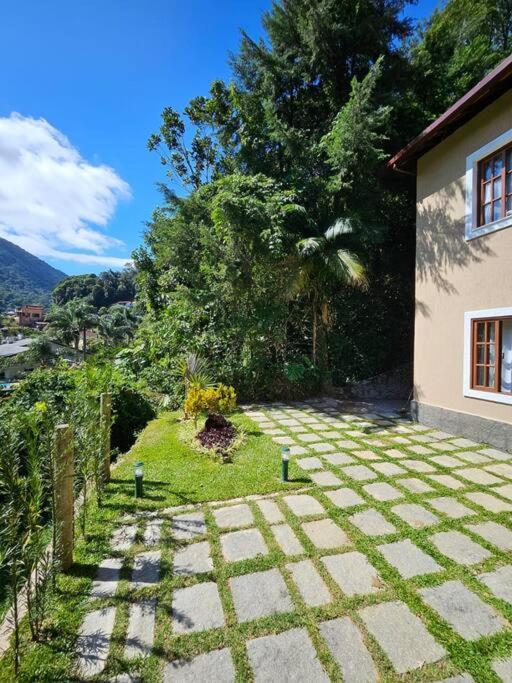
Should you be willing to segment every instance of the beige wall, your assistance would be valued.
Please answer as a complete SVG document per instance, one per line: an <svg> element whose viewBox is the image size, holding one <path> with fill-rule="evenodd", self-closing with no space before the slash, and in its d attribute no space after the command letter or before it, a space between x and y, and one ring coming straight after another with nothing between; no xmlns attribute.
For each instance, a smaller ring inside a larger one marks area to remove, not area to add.
<svg viewBox="0 0 512 683"><path fill-rule="evenodd" d="M464 312L476 310L512 306L512 227L466 242L464 238L466 157L512 127L512 92L508 92L449 137L419 159L417 169L417 225L415 355L414 369L415 397L418 402L502 421L512 424L512 406L463 396Z"/></svg>

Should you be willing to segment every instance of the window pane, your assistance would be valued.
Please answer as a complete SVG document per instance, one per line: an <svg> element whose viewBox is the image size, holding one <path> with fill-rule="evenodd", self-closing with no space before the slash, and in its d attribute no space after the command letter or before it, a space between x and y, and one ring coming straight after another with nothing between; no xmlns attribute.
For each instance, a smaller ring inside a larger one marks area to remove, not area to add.
<svg viewBox="0 0 512 683"><path fill-rule="evenodd" d="M477 347L477 364L484 364L485 362L485 348L486 348L484 344L478 344Z"/></svg>
<svg viewBox="0 0 512 683"><path fill-rule="evenodd" d="M490 344L489 347L489 363L492 365L496 364L495 363L495 344Z"/></svg>
<svg viewBox="0 0 512 683"><path fill-rule="evenodd" d="M499 178L493 181L493 199L497 199L501 198L502 192L502 182L501 178Z"/></svg>
<svg viewBox="0 0 512 683"><path fill-rule="evenodd" d="M491 166L490 162L486 162L484 165L483 176L486 181L490 180L491 176Z"/></svg>
<svg viewBox="0 0 512 683"><path fill-rule="evenodd" d="M512 193L512 173L508 173L506 177L506 190L507 194L510 193Z"/></svg>
<svg viewBox="0 0 512 683"><path fill-rule="evenodd" d="M512 215L512 196L508 196L506 200L506 215L508 216Z"/></svg>
<svg viewBox="0 0 512 683"><path fill-rule="evenodd" d="M481 322L477 323L477 341L480 342L484 342L485 340L485 324L484 322Z"/></svg>
<svg viewBox="0 0 512 683"><path fill-rule="evenodd" d="M506 153L506 164L507 170L511 170L512 168L512 150L508 150Z"/></svg>
<svg viewBox="0 0 512 683"><path fill-rule="evenodd" d="M502 154L499 155L493 158L493 175L496 176L500 174L502 170L503 164Z"/></svg>
<svg viewBox="0 0 512 683"><path fill-rule="evenodd" d="M489 367L488 381L487 386L490 387L494 387L495 383L495 369L493 366Z"/></svg>
<svg viewBox="0 0 512 683"><path fill-rule="evenodd" d="M494 202L493 207L493 216L492 220L495 221L501 218L501 200L498 200Z"/></svg>
<svg viewBox="0 0 512 683"><path fill-rule="evenodd" d="M477 367L477 371L476 384L479 386L484 386L485 384L485 379L484 381L485 373L485 369L482 365Z"/></svg>
<svg viewBox="0 0 512 683"><path fill-rule="evenodd" d="M491 183L488 183L484 185L484 203L489 203L491 200ZM511 179L512 179L512 174L510 175Z"/></svg>
<svg viewBox="0 0 512 683"><path fill-rule="evenodd" d="M487 224L491 222L492 218L491 219L492 213L492 209L491 204L487 204L484 208L484 224Z"/></svg>
<svg viewBox="0 0 512 683"><path fill-rule="evenodd" d="M489 340L490 342L494 342L495 338L495 322L489 322L488 325L488 332Z"/></svg>

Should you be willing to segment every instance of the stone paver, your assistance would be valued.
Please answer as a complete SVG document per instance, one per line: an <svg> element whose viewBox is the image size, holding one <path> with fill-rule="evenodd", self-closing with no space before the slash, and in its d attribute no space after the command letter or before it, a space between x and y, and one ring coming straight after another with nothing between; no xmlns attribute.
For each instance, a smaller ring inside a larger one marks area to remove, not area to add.
<svg viewBox="0 0 512 683"><path fill-rule="evenodd" d="M507 479L512 479L512 465L508 463L500 463L491 465L484 467L487 471L497 475L497 476L506 478Z"/></svg>
<svg viewBox="0 0 512 683"><path fill-rule="evenodd" d="M231 562L254 558L260 555L264 555L268 554L268 549L259 530L250 528L221 535L220 540L223 555L226 561Z"/></svg>
<svg viewBox="0 0 512 683"><path fill-rule="evenodd" d="M444 455L440 455L431 458L431 462L433 462L443 467L448 468L453 468L462 467L465 463L452 456Z"/></svg>
<svg viewBox="0 0 512 683"><path fill-rule="evenodd" d="M405 488L411 492L421 494L433 491L434 489L428 484L424 482L420 479L413 477L408 478L403 478L396 480L396 484L397 484Z"/></svg>
<svg viewBox="0 0 512 683"><path fill-rule="evenodd" d="M512 656L506 659L495 660L492 664L492 668L497 675L503 683L512 683Z"/></svg>
<svg viewBox="0 0 512 683"><path fill-rule="evenodd" d="M132 588L137 589L158 584L160 577L160 551L149 551L135 556L132 574Z"/></svg>
<svg viewBox="0 0 512 683"><path fill-rule="evenodd" d="M471 540L470 538L458 531L439 532L430 537L431 542L437 547L440 552L459 564L466 565L470 565L478 563L491 556L491 553L480 545Z"/></svg>
<svg viewBox="0 0 512 683"><path fill-rule="evenodd" d="M408 473L405 469L399 466L394 463L387 462L383 462L379 463L372 464L372 467L381 474L385 476L392 477Z"/></svg>
<svg viewBox="0 0 512 683"><path fill-rule="evenodd" d="M478 444L473 441L470 440L465 438L457 438L451 440L451 443L459 448L472 448L477 446Z"/></svg>
<svg viewBox="0 0 512 683"><path fill-rule="evenodd" d="M318 683L328 683L328 679L319 661L315 650L306 630L302 628L297 628L275 635L269 635L247 641L247 652L250 664L254 674L254 683L270 683L274 681L281 683L297 683L301 681L308 681Z"/></svg>
<svg viewBox="0 0 512 683"><path fill-rule="evenodd" d="M137 525L123 525L114 531L111 538L110 545L112 549L119 552L123 552L129 549L132 545L135 539L137 532Z"/></svg>
<svg viewBox="0 0 512 683"><path fill-rule="evenodd" d="M413 471L421 473L430 473L436 471L436 468L431 465L431 464L424 461L416 460L406 459L401 461L404 466Z"/></svg>
<svg viewBox="0 0 512 683"><path fill-rule="evenodd" d="M505 484L507 485L496 487L493 490L493 491L503 497L508 499L508 500L512 501L512 484Z"/></svg>
<svg viewBox="0 0 512 683"><path fill-rule="evenodd" d="M307 457L305 458L301 458L296 460L298 466L304 470L309 471L307 470L323 469L324 465L319 459L318 457Z"/></svg>
<svg viewBox="0 0 512 683"><path fill-rule="evenodd" d="M432 588L426 588L418 590L423 600L443 618L462 637L468 640L473 640L499 632L506 626L505 620L490 606L485 603L458 580L453 580Z"/></svg>
<svg viewBox="0 0 512 683"><path fill-rule="evenodd" d="M113 597L117 590L121 570L123 562L123 558L109 558L102 561L97 570L90 595L92 599L99 599Z"/></svg>
<svg viewBox="0 0 512 683"><path fill-rule="evenodd" d="M380 578L377 571L369 562L365 555L359 552L349 552L341 554L322 557L321 560L332 577L346 595L350 596L371 594L382 590L384 584Z"/></svg>
<svg viewBox="0 0 512 683"><path fill-rule="evenodd" d="M487 586L494 596L503 600L512 605L512 566L506 565L494 571L481 574L478 578Z"/></svg>
<svg viewBox="0 0 512 683"><path fill-rule="evenodd" d="M272 438L274 442L280 445L292 445L296 444L295 440L292 437L288 436L276 436Z"/></svg>
<svg viewBox="0 0 512 683"><path fill-rule="evenodd" d="M229 506L216 509L213 513L216 523L221 529L248 526L254 523L253 513L247 504L243 504Z"/></svg>
<svg viewBox="0 0 512 683"><path fill-rule="evenodd" d="M486 455L495 460L506 461L512 459L512 454L508 453L492 448L486 448L479 450L479 453Z"/></svg>
<svg viewBox="0 0 512 683"><path fill-rule="evenodd" d="M397 449L389 449L385 451L386 455L394 459L402 459L407 457L407 456L404 452L400 451Z"/></svg>
<svg viewBox="0 0 512 683"><path fill-rule="evenodd" d="M458 458L472 464L479 464L489 462L489 458L473 451L465 451L457 453L457 458Z"/></svg>
<svg viewBox="0 0 512 683"><path fill-rule="evenodd" d="M206 533L206 526L203 512L188 512L175 516L172 520L171 529L171 533L174 538L178 540L190 540Z"/></svg>
<svg viewBox="0 0 512 683"><path fill-rule="evenodd" d="M455 499L450 497L440 497L436 498L429 498L427 503L439 512L443 513L453 519L458 519L469 516L472 516L476 514L475 512Z"/></svg>
<svg viewBox="0 0 512 683"><path fill-rule="evenodd" d="M302 441L306 443L310 443L321 442L322 438L319 434L305 433L306 434L301 434L297 435L297 438Z"/></svg>
<svg viewBox="0 0 512 683"><path fill-rule="evenodd" d="M305 494L299 494L293 495L284 496L283 499L290 508L294 514L300 517L324 514L325 511L321 504L312 496Z"/></svg>
<svg viewBox="0 0 512 683"><path fill-rule="evenodd" d="M209 572L213 570L213 562L210 556L210 549L208 541L204 541L191 544L177 551L174 556L173 563L173 570L176 575L182 575L186 576Z"/></svg>
<svg viewBox="0 0 512 683"><path fill-rule="evenodd" d="M387 562L395 568L403 578L408 579L420 575L435 573L443 570L432 557L424 552L408 539L401 541L377 546L377 550L381 552Z"/></svg>
<svg viewBox="0 0 512 683"><path fill-rule="evenodd" d="M77 652L77 672L83 678L88 678L100 674L106 665L115 618L116 607L107 607L102 609L89 612L83 622L78 635L76 648Z"/></svg>
<svg viewBox="0 0 512 683"><path fill-rule="evenodd" d="M355 514L349 517L350 522L360 529L361 532L368 536L377 536L390 534L395 532L396 530L395 526L388 522L380 512L372 508Z"/></svg>
<svg viewBox="0 0 512 683"><path fill-rule="evenodd" d="M421 445L413 445L415 446L410 446L409 445L408 450L417 455L429 455L433 454L434 451L431 449Z"/></svg>
<svg viewBox="0 0 512 683"><path fill-rule="evenodd" d="M353 455L360 459L368 461L378 461L383 458L372 451L368 450L357 450L353 451Z"/></svg>
<svg viewBox="0 0 512 683"><path fill-rule="evenodd" d="M199 655L189 660L176 660L166 665L164 672L164 683L234 683L235 679L235 670L230 650L227 648Z"/></svg>
<svg viewBox="0 0 512 683"><path fill-rule="evenodd" d="M506 551L512 550L512 532L504 526L492 521L488 521L477 524L470 524L466 525L466 529L481 537L501 550Z"/></svg>
<svg viewBox="0 0 512 683"><path fill-rule="evenodd" d="M352 466L349 466L342 468L342 472L348 477L354 480L359 481L363 481L372 480L377 478L377 474L364 465L356 465Z"/></svg>
<svg viewBox="0 0 512 683"><path fill-rule="evenodd" d="M263 516L268 523L272 524L280 522L284 520L284 516L275 501L266 499L256 501L256 504L259 508Z"/></svg>
<svg viewBox="0 0 512 683"><path fill-rule="evenodd" d="M271 530L279 546L284 553L289 556L299 555L304 553L304 549L291 527L286 524L271 526Z"/></svg>
<svg viewBox="0 0 512 683"><path fill-rule="evenodd" d="M412 527L418 529L437 524L440 520L437 516L420 505L405 503L396 505L391 508L392 512L398 516L404 521Z"/></svg>
<svg viewBox="0 0 512 683"><path fill-rule="evenodd" d="M284 580L278 569L274 568L270 570L248 574L231 578L229 582L238 621L243 622L249 621L274 614L293 611L293 605Z"/></svg>
<svg viewBox="0 0 512 683"><path fill-rule="evenodd" d="M346 454L342 453L331 453L323 456L326 461L333 465L338 466L350 464L355 463L354 458Z"/></svg>
<svg viewBox="0 0 512 683"><path fill-rule="evenodd" d="M318 520L301 524L302 529L317 548L324 549L330 549L352 544L350 540L345 532L330 519Z"/></svg>
<svg viewBox="0 0 512 683"><path fill-rule="evenodd" d="M156 598L135 603L130 606L129 617L125 648L125 658L130 659L142 656L146 656L150 654L153 646L156 614Z"/></svg>
<svg viewBox="0 0 512 683"><path fill-rule="evenodd" d="M337 446L338 446L343 449L346 449L350 450L357 449L360 447L357 443L351 440L342 440L337 442Z"/></svg>
<svg viewBox="0 0 512 683"><path fill-rule="evenodd" d="M442 474L438 475L430 475L430 479L436 483L453 490L459 490L465 488L465 484L451 475L445 475Z"/></svg>
<svg viewBox="0 0 512 683"><path fill-rule="evenodd" d="M334 491L326 491L325 494L331 501L336 506L342 509L353 507L363 504L365 502L362 497L350 488L341 488Z"/></svg>
<svg viewBox="0 0 512 683"><path fill-rule="evenodd" d="M364 491L375 499L381 501L386 501L395 500L403 497L403 494L396 488L385 482L376 482L362 486Z"/></svg>
<svg viewBox="0 0 512 683"><path fill-rule="evenodd" d="M482 507L489 512L496 513L512 511L512 504L506 502L490 494L482 492L471 492L466 494L466 498L471 501Z"/></svg>
<svg viewBox="0 0 512 683"><path fill-rule="evenodd" d="M290 447L290 455L294 456L299 455L305 454L308 452L307 448L302 447L302 446L295 445Z"/></svg>
<svg viewBox="0 0 512 683"><path fill-rule="evenodd" d="M212 582L204 582L189 587L174 589L172 603L172 625L175 633L183 634L206 630L224 626L225 622L221 601L216 583Z"/></svg>
<svg viewBox="0 0 512 683"><path fill-rule="evenodd" d="M340 667L344 683L372 683L378 681L378 674L372 659L365 645L360 631L348 616L319 623L319 629L332 655Z"/></svg>
<svg viewBox="0 0 512 683"><path fill-rule="evenodd" d="M329 603L332 599L329 591L325 583L314 566L311 560L307 559L294 563L287 564L286 567L291 574L294 581L305 603L310 606L319 606Z"/></svg>
<svg viewBox="0 0 512 683"><path fill-rule="evenodd" d="M155 519L149 521L144 531L143 538L143 542L145 545L154 546L159 544L161 539L162 527L164 520L160 519Z"/></svg>
<svg viewBox="0 0 512 683"><path fill-rule="evenodd" d="M413 614L403 602L388 602L364 608L358 612L370 632L377 641L391 662L395 670L400 674L422 667L426 664L436 662L445 656L446 651L433 637L427 630L419 618Z"/></svg>
<svg viewBox="0 0 512 683"><path fill-rule="evenodd" d="M322 471L318 472L310 473L310 478L316 485L321 486L329 487L338 486L342 484L341 480L337 477L330 471Z"/></svg>
<svg viewBox="0 0 512 683"><path fill-rule="evenodd" d="M503 480L483 470L476 468L463 468L457 470L457 475L476 484L485 485L502 484Z"/></svg>

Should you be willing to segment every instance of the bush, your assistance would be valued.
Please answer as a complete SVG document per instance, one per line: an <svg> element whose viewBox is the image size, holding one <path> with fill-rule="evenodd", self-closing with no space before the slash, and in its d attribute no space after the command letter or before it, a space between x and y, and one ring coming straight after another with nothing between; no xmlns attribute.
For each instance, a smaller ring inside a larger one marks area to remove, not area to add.
<svg viewBox="0 0 512 683"><path fill-rule="evenodd" d="M236 409L236 394L233 387L229 387L223 384L220 384L216 387L201 388L193 385L189 388L184 404L184 411L186 416L192 416L196 422L198 416L202 413L214 413L227 414Z"/></svg>
<svg viewBox="0 0 512 683"><path fill-rule="evenodd" d="M112 449L117 449L121 452L125 452L133 445L139 432L145 427L148 422L156 416L156 410L149 398L140 391L127 386L113 387L112 403L114 418L111 436Z"/></svg>

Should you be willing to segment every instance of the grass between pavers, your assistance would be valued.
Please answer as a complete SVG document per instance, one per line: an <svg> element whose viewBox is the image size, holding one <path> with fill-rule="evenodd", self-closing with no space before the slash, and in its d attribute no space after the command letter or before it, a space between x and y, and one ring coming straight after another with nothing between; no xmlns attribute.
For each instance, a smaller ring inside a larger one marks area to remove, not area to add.
<svg viewBox="0 0 512 683"><path fill-rule="evenodd" d="M103 505L99 510L91 501L88 519L86 538L78 537L75 548L75 563L70 572L57 576L57 594L52 597L46 642L28 643L28 625L24 622L22 631L26 644L19 681L50 683L54 681L71 681L76 635L85 614L89 609L87 598L97 566L105 557L116 556L109 548L109 538L123 515L140 509L153 510L170 506L243 496L258 492L269 492L281 490L285 487L280 480L280 448L240 411L229 418L245 431L246 438L243 444L234 454L232 463L222 464L207 455L198 453L180 439L179 431L182 426L177 412L165 412L151 422L143 432L130 452L122 456L117 466L113 468L111 482L108 486ZM140 460L144 462L144 499L134 500L134 463ZM12 661L8 652L2 659L0 670L0 683L13 681ZM290 470L291 484L286 484L286 488L303 486L308 480L301 469L292 464ZM117 611L113 639L115 645L127 622L128 606L124 611ZM143 549L139 532L138 541L127 554L122 576L128 581L133 554ZM128 600L128 583L122 583L114 601L99 601L99 605L104 606ZM113 648L115 658L120 657L119 646Z"/></svg>
<svg viewBox="0 0 512 683"><path fill-rule="evenodd" d="M300 527L301 522L278 496L274 499L305 549L305 554L292 558L285 556L277 545L268 525L253 501L248 502L269 549L269 555L235 563L225 563L220 550L220 534L210 510L206 508L207 535L212 549L214 571L198 577L172 577L172 557L175 550L185 544L168 539L166 524L163 529L162 582L158 587L129 595L128 583L121 584L115 599L95 603L119 605L107 673L112 674L127 670L138 670L149 683L160 681L164 662L180 656L191 656L220 647L230 647L240 682L253 680L244 644L248 638L280 632L298 625L306 628L318 652L324 668L332 680L341 680L340 671L320 635L317 624L326 619L349 614L362 630L368 647L384 681L434 681L461 671L469 671L477 681L498 681L488 665L493 659L512 655L511 631L506 631L471 643L462 639L422 601L417 588L437 585L449 579L458 579L512 622L512 608L506 603L493 597L484 585L474 578L477 574L510 562L510 556L464 529L465 524L492 519L511 529L509 513L489 514L463 496L467 491L493 491L490 487L478 486L466 482L463 491L453 491L435 483L423 474L413 472L397 477L378 476L378 481L385 481L398 488L401 476L416 477L428 483L435 491L425 494L415 494L403 489L403 499L383 503L375 500L363 488L366 482L357 482L348 478L339 467L332 466L316 453L322 461L325 469L330 470L365 500L365 504L344 511L335 507L319 486L308 491L320 501L328 514L346 531L354 545L329 551L316 549ZM401 599L423 620L432 634L449 652L448 660L438 665L429 665L403 676L397 676L379 646L367 632L356 611L362 606ZM67 680L73 644L73 635L85 612L84 595L90 586L90 579L81 576L59 578L64 597L55 607L56 620L55 633L63 650L55 652L52 642L39 657L32 655L34 677L20 680ZM228 581L233 576L277 567L283 574L295 606L293 613L272 616L245 624L237 624ZM171 628L171 604L173 588L213 580L217 582L226 618L226 627L202 633L175 636ZM366 555L386 584L384 591L373 595L347 598L333 581L319 557L355 549ZM123 659L129 600L133 601L134 595L158 595L157 632L154 653L143 662L130 663ZM451 496L477 512L475 516L453 521L432 508L441 522L433 527L415 530L391 512L391 507L400 502L414 502L428 507L428 499L437 495ZM375 546L408 537L443 567L444 571L436 574L405 580L384 560ZM453 562L437 551L427 538L430 534L449 529L458 529L492 552L492 557L478 565L464 567ZM334 601L325 606L312 608L305 605L284 565L306 557L310 558L332 593ZM132 499L123 507L122 496L129 496L118 491L119 501L99 512L94 512L91 520L89 557L90 567L84 560L86 576L93 576L93 564L106 556L113 523L123 509L133 509ZM374 538L368 538L349 522L349 515L368 507L376 508L398 529L395 534ZM347 437L360 444L361 449L374 451L384 461L401 463L383 454L391 446L408 454L407 446L388 442L384 448L372 447L360 440L369 436ZM128 579L133 555L143 549L139 542L128 552L122 578ZM453 470L437 466L438 471L455 474ZM151 507L162 507L162 502L151 500ZM270 449L278 455L280 448L273 444ZM412 459L425 460L429 457L410 455ZM302 472L297 478L307 479L307 474ZM76 613L70 616L66 604ZM371 468L371 462L360 462Z"/></svg>

